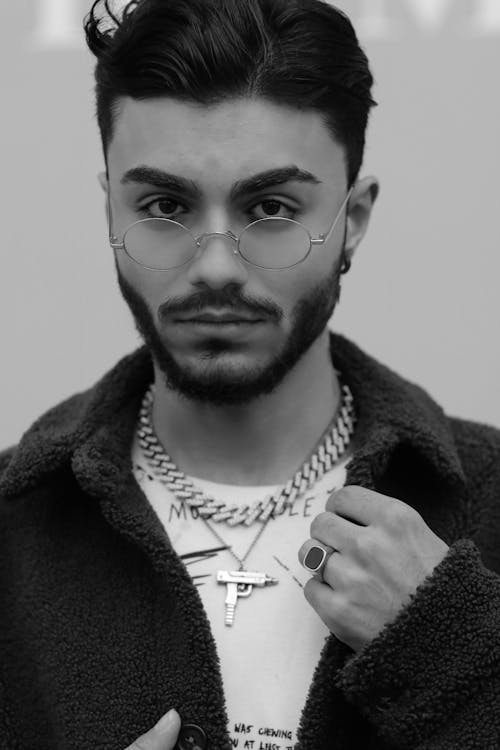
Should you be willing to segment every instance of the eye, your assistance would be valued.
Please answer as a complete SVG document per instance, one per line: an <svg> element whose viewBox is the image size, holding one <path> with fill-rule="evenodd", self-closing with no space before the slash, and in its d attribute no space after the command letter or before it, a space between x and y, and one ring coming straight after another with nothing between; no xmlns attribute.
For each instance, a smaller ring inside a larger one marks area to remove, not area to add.
<svg viewBox="0 0 500 750"><path fill-rule="evenodd" d="M176 220L177 218L185 207L176 200L166 197L162 197L150 202L139 209L139 212L148 218L164 218ZM181 207L181 211L177 211L175 210Z"/></svg>
<svg viewBox="0 0 500 750"><path fill-rule="evenodd" d="M276 217L283 218L294 218L297 212L297 209L291 207L276 199L270 198L269 199L265 199L254 205L250 213L255 220L262 218ZM260 211L255 209L260 208Z"/></svg>

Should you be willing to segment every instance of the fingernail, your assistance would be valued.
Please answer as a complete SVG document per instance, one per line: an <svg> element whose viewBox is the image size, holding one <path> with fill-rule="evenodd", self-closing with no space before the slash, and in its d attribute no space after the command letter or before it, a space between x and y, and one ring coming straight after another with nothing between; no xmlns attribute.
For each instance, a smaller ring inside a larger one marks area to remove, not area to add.
<svg viewBox="0 0 500 750"><path fill-rule="evenodd" d="M173 722L175 718L176 713L175 709L171 709L163 716L160 719L155 726L156 729L163 730L169 727Z"/></svg>

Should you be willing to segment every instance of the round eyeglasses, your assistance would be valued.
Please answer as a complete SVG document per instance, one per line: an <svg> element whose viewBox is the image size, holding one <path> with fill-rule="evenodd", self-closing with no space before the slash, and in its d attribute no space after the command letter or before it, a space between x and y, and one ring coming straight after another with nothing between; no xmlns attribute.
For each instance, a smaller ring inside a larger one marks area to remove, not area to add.
<svg viewBox="0 0 500 750"><path fill-rule="evenodd" d="M300 223L292 219L280 217L268 217L256 220L245 227L238 237L232 231L204 233L195 237L187 227L171 219L156 217L141 219L130 225L125 231L121 243L111 232L111 217L110 200L108 195L108 217L110 230L109 241L113 250L123 250L133 261L150 270L170 270L183 266L195 257L203 242L214 236L222 236L230 238L235 244L233 252L251 265L268 270L278 270L290 268L304 261L311 251L313 245L323 244L329 239L352 192L351 186L328 232L314 239L308 230Z"/></svg>

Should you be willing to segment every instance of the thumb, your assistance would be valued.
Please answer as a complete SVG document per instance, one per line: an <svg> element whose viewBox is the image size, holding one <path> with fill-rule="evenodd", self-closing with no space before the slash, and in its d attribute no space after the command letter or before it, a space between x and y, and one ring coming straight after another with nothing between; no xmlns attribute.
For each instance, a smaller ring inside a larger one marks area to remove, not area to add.
<svg viewBox="0 0 500 750"><path fill-rule="evenodd" d="M173 708L167 713L161 717L159 721L147 732L135 740L126 750L174 750L181 725L181 721L178 713Z"/></svg>

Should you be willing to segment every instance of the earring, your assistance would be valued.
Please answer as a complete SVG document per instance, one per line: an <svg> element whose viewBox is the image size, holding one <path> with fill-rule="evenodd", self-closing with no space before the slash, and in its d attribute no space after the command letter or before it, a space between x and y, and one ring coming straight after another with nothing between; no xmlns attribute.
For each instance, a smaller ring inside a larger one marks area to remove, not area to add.
<svg viewBox="0 0 500 750"><path fill-rule="evenodd" d="M348 272L351 266L351 259L344 257L344 258L340 271L341 274L344 274Z"/></svg>

